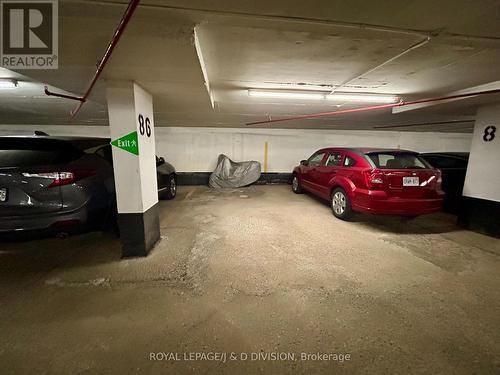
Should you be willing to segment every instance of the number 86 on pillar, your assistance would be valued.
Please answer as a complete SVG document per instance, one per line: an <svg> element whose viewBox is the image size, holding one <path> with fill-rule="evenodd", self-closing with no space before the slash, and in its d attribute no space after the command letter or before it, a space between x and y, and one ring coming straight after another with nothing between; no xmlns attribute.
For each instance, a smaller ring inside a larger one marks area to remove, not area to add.
<svg viewBox="0 0 500 375"><path fill-rule="evenodd" d="M139 129L139 133L144 136L145 134L147 137L151 137L151 122L149 118L150 117L145 117L141 114L140 113L138 117Z"/></svg>

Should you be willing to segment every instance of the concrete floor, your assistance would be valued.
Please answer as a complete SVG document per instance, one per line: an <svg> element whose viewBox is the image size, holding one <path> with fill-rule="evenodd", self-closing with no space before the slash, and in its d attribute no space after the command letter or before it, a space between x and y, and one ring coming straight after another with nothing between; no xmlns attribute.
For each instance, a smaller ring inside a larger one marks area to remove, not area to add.
<svg viewBox="0 0 500 375"><path fill-rule="evenodd" d="M243 189L214 191L204 187L182 187L176 200L161 202L162 240L147 258L120 260L119 241L108 234L94 233L60 239L0 244L0 374L188 373L215 374L256 373L392 373L477 374L500 373L500 240L462 230L454 225L454 217L442 214L419 218L409 222L393 217L358 216L354 222L342 222L332 216L328 205L308 195L294 195L288 186L257 186ZM273 361L186 361L182 355L198 352L250 353L295 353L295 360ZM300 353L350 354L350 360L301 360ZM150 361L150 352L179 353L179 360Z"/></svg>

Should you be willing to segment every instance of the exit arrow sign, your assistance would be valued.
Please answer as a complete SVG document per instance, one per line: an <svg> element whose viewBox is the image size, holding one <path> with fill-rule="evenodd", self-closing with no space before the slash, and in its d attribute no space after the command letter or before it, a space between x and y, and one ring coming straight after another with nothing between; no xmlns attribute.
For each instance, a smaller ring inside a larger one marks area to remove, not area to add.
<svg viewBox="0 0 500 375"><path fill-rule="evenodd" d="M111 146L112 145L119 148L129 152L135 155L139 155L138 140L137 131L134 131L122 137L111 142Z"/></svg>

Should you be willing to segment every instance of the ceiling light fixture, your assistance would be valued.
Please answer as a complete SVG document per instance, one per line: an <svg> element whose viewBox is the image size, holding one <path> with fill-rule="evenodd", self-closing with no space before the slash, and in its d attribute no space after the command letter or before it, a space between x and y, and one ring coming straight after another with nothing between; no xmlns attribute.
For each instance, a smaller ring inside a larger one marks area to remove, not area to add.
<svg viewBox="0 0 500 375"><path fill-rule="evenodd" d="M372 103L395 103L399 101L398 97L393 95L371 94L364 94L344 93L335 93L327 95L326 99L330 100L343 101L350 101Z"/></svg>
<svg viewBox="0 0 500 375"><path fill-rule="evenodd" d="M330 92L318 91L309 91L301 90L303 91L280 90L256 89L248 89L248 95L251 97L272 98L289 99L321 100L327 100L343 102L350 102L381 103L394 103L399 101L399 97L392 95L353 93L346 93L336 92L330 95Z"/></svg>
<svg viewBox="0 0 500 375"><path fill-rule="evenodd" d="M16 88L18 85L18 81L13 79L5 78L0 78L0 89L7 89Z"/></svg>
<svg viewBox="0 0 500 375"><path fill-rule="evenodd" d="M326 92L304 91L277 90L265 90L249 89L247 94L251 97L273 98L292 99L322 100L325 99Z"/></svg>

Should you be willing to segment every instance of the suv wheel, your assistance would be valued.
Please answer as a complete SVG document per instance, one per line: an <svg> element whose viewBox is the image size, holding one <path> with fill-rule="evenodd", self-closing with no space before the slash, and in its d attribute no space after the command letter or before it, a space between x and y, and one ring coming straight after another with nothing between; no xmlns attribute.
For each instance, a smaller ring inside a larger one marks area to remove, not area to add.
<svg viewBox="0 0 500 375"><path fill-rule="evenodd" d="M300 181L297 175L294 174L292 180L292 190L294 193L299 194L303 192L302 188L300 184Z"/></svg>
<svg viewBox="0 0 500 375"><path fill-rule="evenodd" d="M332 192L331 199L331 204L333 215L338 218L343 220L347 220L351 217L352 213L350 201L345 191L341 188L337 188Z"/></svg>
<svg viewBox="0 0 500 375"><path fill-rule="evenodd" d="M175 198L177 191L177 187L175 175L174 176L173 174L169 176L169 181L165 195L166 200L167 199L171 199Z"/></svg>

